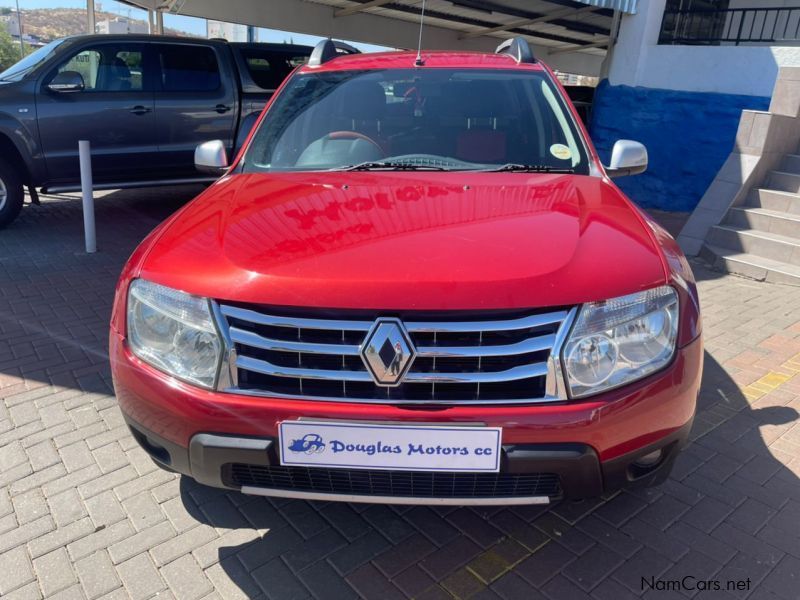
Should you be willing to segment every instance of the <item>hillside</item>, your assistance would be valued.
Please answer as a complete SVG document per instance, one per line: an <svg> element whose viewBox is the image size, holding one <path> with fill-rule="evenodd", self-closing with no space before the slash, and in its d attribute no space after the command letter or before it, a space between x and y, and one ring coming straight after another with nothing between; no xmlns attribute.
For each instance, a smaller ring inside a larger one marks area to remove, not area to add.
<svg viewBox="0 0 800 600"><path fill-rule="evenodd" d="M86 32L86 14L84 10L74 9L54 8L56 9L36 9L22 10L23 31L27 34L36 36L45 41ZM97 11L95 20L98 22L119 17L119 15L111 13ZM174 30L165 29L165 33L173 35L187 35L186 33ZM144 20L131 19L131 23L147 24Z"/></svg>

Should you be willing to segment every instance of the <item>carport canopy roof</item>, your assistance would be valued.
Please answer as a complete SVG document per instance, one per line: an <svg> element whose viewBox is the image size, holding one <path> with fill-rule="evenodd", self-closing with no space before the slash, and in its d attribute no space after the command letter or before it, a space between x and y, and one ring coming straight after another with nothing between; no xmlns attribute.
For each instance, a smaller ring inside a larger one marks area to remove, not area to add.
<svg viewBox="0 0 800 600"><path fill-rule="evenodd" d="M537 55L553 67L567 72L594 75L598 73L610 39L615 11L634 13L638 0L426 0L423 48L430 49L493 50L504 38L522 36L528 40ZM422 0L227 0L127 0L131 4L149 9L222 21L400 48L416 47Z"/></svg>

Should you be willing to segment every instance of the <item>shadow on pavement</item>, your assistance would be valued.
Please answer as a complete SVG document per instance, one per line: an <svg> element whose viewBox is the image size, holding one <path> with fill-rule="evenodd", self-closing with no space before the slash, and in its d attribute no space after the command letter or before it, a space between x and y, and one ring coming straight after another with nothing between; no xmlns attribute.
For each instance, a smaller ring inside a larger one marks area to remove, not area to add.
<svg viewBox="0 0 800 600"><path fill-rule="evenodd" d="M767 588L786 599L795 563L780 561L800 549L797 524L800 517L800 480L766 447L778 432L787 430L799 416L795 408L768 403L753 409L723 368L707 353L693 442L681 454L670 479L660 487L622 492L610 497L576 502L563 502L546 509L538 507L442 508L346 504L259 498L207 488L183 477L180 491L185 507L198 521L221 529L256 530L242 543L220 547L218 558L224 572L248 597L293 598L313 594L320 598L356 597L379 598L472 596L512 598L535 597L538 591L551 598L625 597L644 593L642 577L750 580L754 587L772 570ZM711 420L728 417L710 429Z"/></svg>

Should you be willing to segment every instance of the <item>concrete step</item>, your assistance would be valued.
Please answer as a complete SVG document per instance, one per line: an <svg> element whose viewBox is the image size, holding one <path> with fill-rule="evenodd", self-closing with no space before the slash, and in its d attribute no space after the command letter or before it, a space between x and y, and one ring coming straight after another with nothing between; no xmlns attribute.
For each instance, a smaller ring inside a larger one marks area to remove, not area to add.
<svg viewBox="0 0 800 600"><path fill-rule="evenodd" d="M700 253L701 257L708 262L715 268L723 271L762 281L800 286L800 267L750 254L711 245L704 245Z"/></svg>
<svg viewBox="0 0 800 600"><path fill-rule="evenodd" d="M795 193L800 192L800 174L782 171L772 171L767 178L767 183L766 187L773 190L785 191Z"/></svg>
<svg viewBox="0 0 800 600"><path fill-rule="evenodd" d="M800 173L800 154L789 154L784 157L780 170L781 171L791 173Z"/></svg>
<svg viewBox="0 0 800 600"><path fill-rule="evenodd" d="M789 213L759 208L741 207L731 207L726 216L724 223L741 229L753 229L764 232L773 233L793 238L800 239L800 214L796 215Z"/></svg>
<svg viewBox="0 0 800 600"><path fill-rule="evenodd" d="M790 237L772 233L734 227L729 225L719 225L712 227L706 240L708 245L729 249L737 253L746 253L800 267L800 239Z"/></svg>
<svg viewBox="0 0 800 600"><path fill-rule="evenodd" d="M800 195L788 192L780 191L769 189L758 189L752 191L748 197L748 206L796 215L800 215Z"/></svg>

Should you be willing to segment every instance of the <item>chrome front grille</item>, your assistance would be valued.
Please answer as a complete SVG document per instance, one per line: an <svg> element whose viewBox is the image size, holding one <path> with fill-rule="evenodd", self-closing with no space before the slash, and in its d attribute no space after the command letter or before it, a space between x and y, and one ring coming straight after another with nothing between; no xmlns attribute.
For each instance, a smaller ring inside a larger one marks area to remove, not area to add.
<svg viewBox="0 0 800 600"><path fill-rule="evenodd" d="M401 383L391 387L376 384L361 355L363 344L375 320L360 318L333 318L279 315L253 308L222 304L216 310L228 348L228 367L220 378L220 389L231 392L277 397L356 402L436 404L527 403L565 399L557 354L575 311L567 309L485 319L433 319L404 315L403 324L416 350L416 355Z"/></svg>

